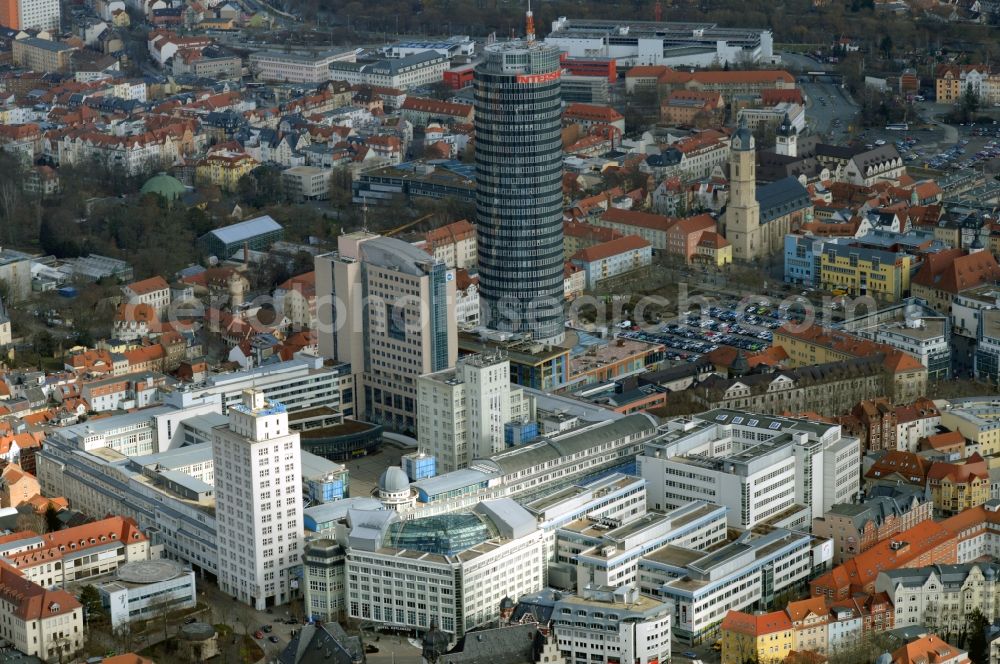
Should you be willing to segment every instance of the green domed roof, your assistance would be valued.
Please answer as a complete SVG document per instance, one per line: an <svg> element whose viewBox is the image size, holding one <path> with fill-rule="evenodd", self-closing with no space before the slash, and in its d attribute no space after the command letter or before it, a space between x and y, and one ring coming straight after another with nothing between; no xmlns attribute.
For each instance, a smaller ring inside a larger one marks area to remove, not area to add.
<svg viewBox="0 0 1000 664"><path fill-rule="evenodd" d="M165 173L161 173L152 177L142 186L140 190L142 194L147 194L151 193L159 195L169 201L175 200L183 195L186 191L186 187L177 179Z"/></svg>

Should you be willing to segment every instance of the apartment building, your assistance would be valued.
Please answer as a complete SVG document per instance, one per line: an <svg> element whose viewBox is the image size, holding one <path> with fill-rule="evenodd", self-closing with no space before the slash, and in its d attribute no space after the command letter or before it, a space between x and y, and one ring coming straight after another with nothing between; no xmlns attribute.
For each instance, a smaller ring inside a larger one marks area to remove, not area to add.
<svg viewBox="0 0 1000 664"><path fill-rule="evenodd" d="M505 433L508 423L520 424L534 421L533 408L520 387L510 385L510 363L500 351L495 354L464 356L454 368L422 376L417 380L417 436L421 451L436 458L438 472L451 472L468 466L476 459L483 459L503 451L506 446Z"/></svg>
<svg viewBox="0 0 1000 664"><path fill-rule="evenodd" d="M0 0L0 24L8 28L21 31L25 30L59 32L61 26L61 8L58 0Z"/></svg>
<svg viewBox="0 0 1000 664"><path fill-rule="evenodd" d="M332 79L330 65L336 62L355 62L357 53L352 49L343 51L327 51L315 53L289 53L273 51L259 51L250 54L248 62L251 73L259 80L292 83L321 83Z"/></svg>
<svg viewBox="0 0 1000 664"><path fill-rule="evenodd" d="M279 403L267 401L262 391L244 390L242 403L229 408L229 425L214 427L212 440L218 539L220 589L259 610L292 602L298 595L299 585L294 572L301 567L303 518L299 434L289 430L287 409Z"/></svg>
<svg viewBox="0 0 1000 664"><path fill-rule="evenodd" d="M70 593L60 589L48 589L31 581L9 566L0 564L0 610L5 618L0 623L0 636L18 651L29 657L36 657L44 661L60 661L71 658L83 648L85 639L83 608L77 599Z"/></svg>
<svg viewBox="0 0 1000 664"><path fill-rule="evenodd" d="M352 510L349 514L349 546L346 563L348 615L352 618L425 631L435 624L443 631L458 637L471 630L498 620L501 600L537 592L544 587L544 538L532 515L511 499L480 502L473 511L402 520L394 510Z"/></svg>
<svg viewBox="0 0 1000 664"><path fill-rule="evenodd" d="M788 355L793 366L804 367L827 363L845 363L853 360L877 358L881 360L884 384L881 393L870 396L887 396L894 404L913 403L927 394L927 368L911 355L887 345L875 343L844 331L834 330L815 325L805 329L793 330L787 327L780 328L773 333L773 345L782 347Z"/></svg>
<svg viewBox="0 0 1000 664"><path fill-rule="evenodd" d="M940 564L908 569L887 570L880 573L876 581L876 589L890 597L895 608L895 627L920 625L933 632L946 633L960 633L968 623L968 615L977 609L992 623L1000 613L1000 566L990 561L952 565Z"/></svg>
<svg viewBox="0 0 1000 664"><path fill-rule="evenodd" d="M761 612L748 613L734 610L727 613L720 626L721 661L728 664L750 660L763 664L779 664L784 662L793 649L794 633L791 621L785 611Z"/></svg>
<svg viewBox="0 0 1000 664"><path fill-rule="evenodd" d="M860 594L845 601L827 603L822 597L789 602L782 610L750 613L730 610L721 624L722 661L726 664L736 664L752 659L762 663L769 662L774 663L787 661L792 651L815 653L820 656L836 654L841 651L855 647L862 638L873 633L881 633L893 627L893 607L889 597L884 592L871 595Z"/></svg>
<svg viewBox="0 0 1000 664"><path fill-rule="evenodd" d="M463 219L430 231L424 236L428 252L445 263L449 268L460 269L467 269L475 266L477 259L477 245L475 228L472 223Z"/></svg>
<svg viewBox="0 0 1000 664"><path fill-rule="evenodd" d="M445 263L402 241L361 231L338 237L338 252L317 256L316 263L317 309L320 326L318 338L320 355L350 364L355 381L358 413L365 419L397 431L415 433L417 429L417 381L419 376L448 369L455 365L458 349L455 316L455 279Z"/></svg>
<svg viewBox="0 0 1000 664"><path fill-rule="evenodd" d="M834 504L854 501L859 491L860 453L857 439L843 436L839 426L806 420L762 415L737 410L717 409L686 418L676 418L665 423L666 434L647 442L637 461L639 474L649 482L648 494L651 507L677 507L691 500L705 500L729 507L728 519L731 526L749 528L762 523L782 527L807 529L813 518L819 517Z"/></svg>
<svg viewBox="0 0 1000 664"><path fill-rule="evenodd" d="M933 502L924 488L903 485L889 486L873 486L868 489L864 500L860 503L835 504L820 518L812 520L812 531L815 535L828 538L833 542L833 563L838 565L884 541L933 518Z"/></svg>
<svg viewBox="0 0 1000 664"><path fill-rule="evenodd" d="M630 235L582 249L572 256L571 263L584 271L587 289L595 289L600 282L649 266L652 261L652 248L648 241L636 235Z"/></svg>
<svg viewBox="0 0 1000 664"><path fill-rule="evenodd" d="M992 71L988 65L957 65L941 64L935 70L935 82L936 100L940 103L949 103L958 104L964 97L970 89L980 102L987 105L1000 104L1000 72Z"/></svg>
<svg viewBox="0 0 1000 664"><path fill-rule="evenodd" d="M638 664L655 664L671 660L671 626L672 616L668 605L640 594L636 588L605 589L601 588L588 588L575 595L557 593L549 589L522 597L501 609L501 624L515 624L526 622L549 623L553 629L560 652L565 661L586 662L632 662Z"/></svg>

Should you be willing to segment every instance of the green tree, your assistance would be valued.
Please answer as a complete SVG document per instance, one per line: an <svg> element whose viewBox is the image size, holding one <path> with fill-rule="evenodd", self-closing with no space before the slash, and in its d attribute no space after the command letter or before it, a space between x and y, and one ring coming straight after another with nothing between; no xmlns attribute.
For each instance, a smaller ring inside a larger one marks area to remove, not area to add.
<svg viewBox="0 0 1000 664"><path fill-rule="evenodd" d="M106 617L106 613L101 600L101 596L95 586L88 584L82 587L79 594L78 599L83 607L88 624L92 621Z"/></svg>
<svg viewBox="0 0 1000 664"><path fill-rule="evenodd" d="M893 49L893 41L890 35L887 32L882 38L879 44L879 49L885 59L889 59L892 57Z"/></svg>
<svg viewBox="0 0 1000 664"><path fill-rule="evenodd" d="M47 508L44 515L47 532L56 532L62 528L62 523L58 517L58 513L54 506L51 503Z"/></svg>
<svg viewBox="0 0 1000 664"><path fill-rule="evenodd" d="M990 660L990 648L986 634L986 630L989 625L989 621L980 609L976 608L967 615L967 620L968 640L967 644L969 657L974 664L989 664Z"/></svg>

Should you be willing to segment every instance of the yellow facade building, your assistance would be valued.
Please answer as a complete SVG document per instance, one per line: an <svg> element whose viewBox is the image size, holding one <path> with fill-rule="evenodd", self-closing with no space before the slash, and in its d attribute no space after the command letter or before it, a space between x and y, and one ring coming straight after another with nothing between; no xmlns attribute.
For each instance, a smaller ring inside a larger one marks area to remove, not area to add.
<svg viewBox="0 0 1000 664"><path fill-rule="evenodd" d="M945 516L953 515L970 508L982 505L990 499L990 490L991 486L987 464L978 453L974 453L965 460L952 463L946 462L935 462L928 472L927 483L930 488L935 512Z"/></svg>
<svg viewBox="0 0 1000 664"><path fill-rule="evenodd" d="M758 615L737 611L730 611L720 624L721 656L721 664L742 664L747 661L754 661L760 664L777 664L784 661L795 646L795 630L789 617L783 610Z"/></svg>
<svg viewBox="0 0 1000 664"><path fill-rule="evenodd" d="M716 267L721 267L732 263L733 255L733 247L721 234L710 231L704 231L698 241L692 261Z"/></svg>
<svg viewBox="0 0 1000 664"><path fill-rule="evenodd" d="M245 153L227 152L217 152L209 155L197 165L196 172L197 179L201 182L209 182L218 186L222 189L228 191L235 191L240 179L256 168L260 163Z"/></svg>
<svg viewBox="0 0 1000 664"><path fill-rule="evenodd" d="M847 291L851 296L869 295L878 298L893 301L898 300L909 294L912 257L906 254L835 244L826 244L820 258L820 280L824 289L830 290L839 289Z"/></svg>

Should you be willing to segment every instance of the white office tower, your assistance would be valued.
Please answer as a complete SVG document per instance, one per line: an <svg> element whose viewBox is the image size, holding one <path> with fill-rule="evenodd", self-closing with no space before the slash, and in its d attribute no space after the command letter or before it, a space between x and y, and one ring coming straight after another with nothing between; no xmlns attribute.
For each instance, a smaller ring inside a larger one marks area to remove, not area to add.
<svg viewBox="0 0 1000 664"><path fill-rule="evenodd" d="M303 526L299 434L289 430L286 409L278 402L266 402L263 393L253 390L245 390L242 403L229 408L229 423L214 430L213 447L219 562L219 585L222 591L261 610L270 606L285 604L297 596Z"/></svg>
<svg viewBox="0 0 1000 664"><path fill-rule="evenodd" d="M747 530L761 524L782 528L809 530L813 518L820 516L834 504L855 502L859 491L861 467L860 446L856 438L842 435L841 426L800 418L788 418L727 409L716 409L695 415L669 420L663 428L667 433L646 443L642 454L637 458L638 474L648 481L647 497L650 507L657 510L678 508L696 499L727 506L729 525Z"/></svg>
<svg viewBox="0 0 1000 664"><path fill-rule="evenodd" d="M462 358L455 368L422 376L418 379L418 439L421 451L436 458L438 473L449 472L467 467L474 459L485 459L505 449L504 426L510 422L523 422L533 418L530 401L519 386L511 386L509 360L500 352L488 355L475 355Z"/></svg>

